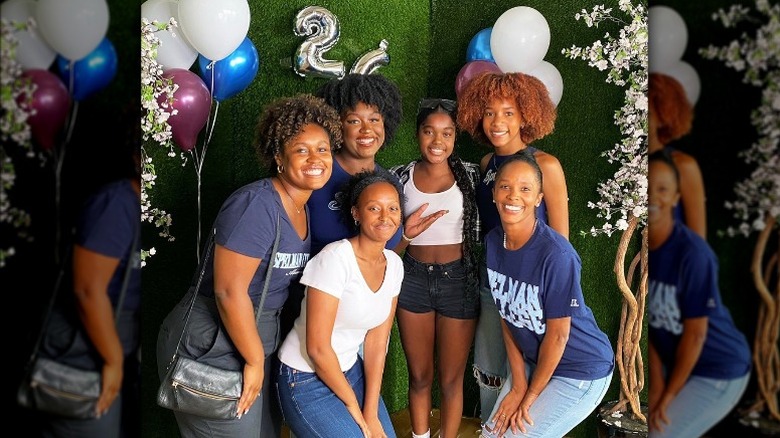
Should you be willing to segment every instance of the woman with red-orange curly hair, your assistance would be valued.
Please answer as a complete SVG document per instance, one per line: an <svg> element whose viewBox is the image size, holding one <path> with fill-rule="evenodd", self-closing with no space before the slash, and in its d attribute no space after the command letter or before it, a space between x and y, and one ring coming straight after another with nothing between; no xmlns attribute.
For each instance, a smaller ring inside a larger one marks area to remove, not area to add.
<svg viewBox="0 0 780 438"><path fill-rule="evenodd" d="M480 160L481 173L476 195L481 222L482 237L502 223L492 193L496 174L500 165L516 153L526 151L534 156L542 171L544 182L543 197L536 209L536 217L568 240L569 233L568 195L564 172L557 158L529 145L534 141L542 138L553 131L557 115L556 109L544 84L535 77L521 73L485 73L471 80L458 97L458 109L457 124L464 131L468 132L476 141L494 149ZM488 284L485 263L483 259L480 268L480 315L475 337L474 374L480 387L481 420L485 423L497 400L498 393L509 372L506 351L498 340L502 339L502 329L499 315ZM534 207L523 205L519 204L503 207L517 210Z"/></svg>
<svg viewBox="0 0 780 438"><path fill-rule="evenodd" d="M669 146L669 143L682 137L690 132L693 118L693 109L681 84L670 76L660 73L651 73L649 77L649 122L648 129L649 141L648 148L650 153L666 149L671 156L680 174L680 201L674 209L676 220L686 225L697 234L706 240L706 221L704 184L699 165L693 156Z"/></svg>

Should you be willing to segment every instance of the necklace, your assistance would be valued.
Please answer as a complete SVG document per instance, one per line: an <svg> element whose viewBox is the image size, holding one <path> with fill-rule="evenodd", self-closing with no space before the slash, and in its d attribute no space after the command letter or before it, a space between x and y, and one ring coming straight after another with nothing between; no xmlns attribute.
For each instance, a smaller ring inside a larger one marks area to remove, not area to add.
<svg viewBox="0 0 780 438"><path fill-rule="evenodd" d="M285 185L282 181L283 180L279 179L279 182L287 196L288 197L297 213L300 214L302 210L298 208L295 202L292 197L289 193Z"/></svg>
<svg viewBox="0 0 780 438"><path fill-rule="evenodd" d="M503 234L503 248L506 249L507 249L507 235L505 231ZM539 219L535 219L531 234L532 235L534 234L538 220Z"/></svg>

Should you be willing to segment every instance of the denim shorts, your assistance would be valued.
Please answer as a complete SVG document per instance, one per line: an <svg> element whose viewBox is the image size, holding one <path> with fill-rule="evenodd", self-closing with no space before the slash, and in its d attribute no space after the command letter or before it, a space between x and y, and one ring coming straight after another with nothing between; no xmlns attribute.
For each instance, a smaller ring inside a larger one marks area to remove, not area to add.
<svg viewBox="0 0 780 438"><path fill-rule="evenodd" d="M415 313L425 313L433 311L446 317L460 319L476 319L479 315L479 300L471 300L471 304L465 300L467 271L461 259L443 264L422 263L405 253L403 260L405 274L399 297L398 306L403 309Z"/></svg>

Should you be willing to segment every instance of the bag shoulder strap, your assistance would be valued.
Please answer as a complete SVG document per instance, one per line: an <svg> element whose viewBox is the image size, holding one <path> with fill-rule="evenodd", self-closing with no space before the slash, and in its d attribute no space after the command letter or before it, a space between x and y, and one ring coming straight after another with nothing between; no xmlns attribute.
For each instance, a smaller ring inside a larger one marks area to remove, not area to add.
<svg viewBox="0 0 780 438"><path fill-rule="evenodd" d="M195 282L194 289L186 315L182 329L176 348L168 366L173 363L177 355L187 329L188 322L204 275L207 262L215 243L216 228L213 228L209 240L208 246L203 258L200 263L200 271ZM255 310L256 315L255 319L256 325L261 314L269 286L272 274L274 261L277 253L280 240L281 229L280 224L280 214L277 213L276 234L270 257L268 263L265 280L258 305Z"/></svg>
<svg viewBox="0 0 780 438"><path fill-rule="evenodd" d="M48 303L42 323L41 328L36 340L35 345L28 362L28 365L33 363L36 357L45 334L56 299L61 288L61 285L66 269L70 266L68 262L72 256L73 249L66 251L56 278L53 290ZM115 326L119 324L119 317L124 301L126 294L135 254L138 250L138 228L134 233L130 251L129 252L122 283L121 291L114 310Z"/></svg>

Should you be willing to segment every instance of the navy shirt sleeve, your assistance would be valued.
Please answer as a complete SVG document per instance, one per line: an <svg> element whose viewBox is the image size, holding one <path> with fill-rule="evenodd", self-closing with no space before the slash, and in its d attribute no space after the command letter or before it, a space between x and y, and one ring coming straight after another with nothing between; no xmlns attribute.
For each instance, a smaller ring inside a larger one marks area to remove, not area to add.
<svg viewBox="0 0 780 438"><path fill-rule="evenodd" d="M215 242L231 250L247 256L261 259L267 256L275 239L276 223L276 211L273 207L276 203L270 191L261 190L255 191L244 188L233 193L224 203L215 223L216 231ZM267 199L258 199L264 194L268 194Z"/></svg>

